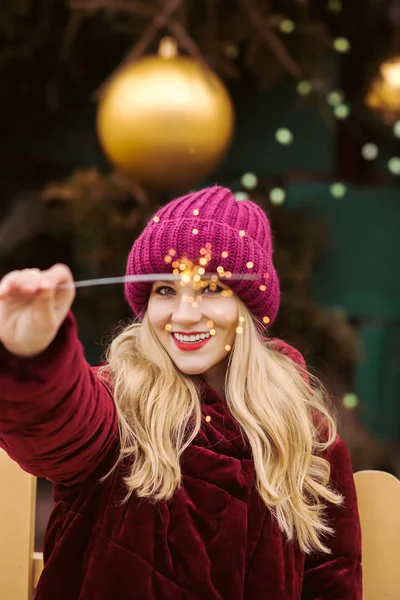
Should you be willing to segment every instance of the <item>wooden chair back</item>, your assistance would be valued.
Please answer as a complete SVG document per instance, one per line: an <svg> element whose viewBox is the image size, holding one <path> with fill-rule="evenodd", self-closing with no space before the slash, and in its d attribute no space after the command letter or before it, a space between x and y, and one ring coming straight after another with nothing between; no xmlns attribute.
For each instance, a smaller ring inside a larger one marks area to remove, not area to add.
<svg viewBox="0 0 400 600"><path fill-rule="evenodd" d="M362 532L363 570L363 600L400 600L400 481L392 475L381 471L366 470L355 473L354 477L357 493ZM353 533L349 531L349 537Z"/></svg>
<svg viewBox="0 0 400 600"><path fill-rule="evenodd" d="M1 484L0 495L0 600L31 600L43 566L43 558L41 554L34 552L35 513L36 501L36 478L25 472L8 456L4 450L0 449L0 478Z"/></svg>

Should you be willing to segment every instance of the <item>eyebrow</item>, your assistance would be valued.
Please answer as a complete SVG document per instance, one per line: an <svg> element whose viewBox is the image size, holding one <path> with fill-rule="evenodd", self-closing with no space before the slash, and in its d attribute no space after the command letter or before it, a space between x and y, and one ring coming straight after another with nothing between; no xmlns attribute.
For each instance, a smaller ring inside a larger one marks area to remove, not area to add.
<svg viewBox="0 0 400 600"><path fill-rule="evenodd" d="M175 285L176 283L176 281L171 281L173 280L168 281L158 280L153 283L153 286L162 284L163 285L168 286Z"/></svg>

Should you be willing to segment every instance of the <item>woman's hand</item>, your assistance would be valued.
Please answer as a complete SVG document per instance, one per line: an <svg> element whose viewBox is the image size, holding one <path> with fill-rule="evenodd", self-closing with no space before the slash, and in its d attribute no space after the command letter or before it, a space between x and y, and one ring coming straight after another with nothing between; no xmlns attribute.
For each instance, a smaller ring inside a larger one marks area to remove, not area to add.
<svg viewBox="0 0 400 600"><path fill-rule="evenodd" d="M39 354L45 350L53 341L71 306L75 297L75 290L74 286L59 289L66 284L73 284L73 278L71 272L67 266L58 264L45 271L41 271L37 269L29 269L11 272L4 276L0 283L0 341L8 351L18 356L31 357Z"/></svg>

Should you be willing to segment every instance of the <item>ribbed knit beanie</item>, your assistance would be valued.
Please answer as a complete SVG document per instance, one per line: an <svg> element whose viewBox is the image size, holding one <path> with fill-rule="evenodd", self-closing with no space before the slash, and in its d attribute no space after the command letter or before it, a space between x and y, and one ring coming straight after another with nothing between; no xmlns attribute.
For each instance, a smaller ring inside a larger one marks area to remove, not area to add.
<svg viewBox="0 0 400 600"><path fill-rule="evenodd" d="M166 257L171 254L178 258L184 257L198 265L205 248L210 248L211 259L206 266L206 273L215 273L222 271L218 267L233 274L251 274L257 276L253 279L222 279L223 283L229 287L244 303L255 316L267 324L273 322L279 309L280 297L279 283L272 259L273 250L270 224L263 210L253 202L246 200L238 201L229 189L213 186L187 195L174 200L159 210L146 227L134 244L128 258L126 275L161 273L172 273L171 261L166 263ZM146 310L152 284L147 282L126 282L125 287L125 297L136 315L141 319Z"/></svg>

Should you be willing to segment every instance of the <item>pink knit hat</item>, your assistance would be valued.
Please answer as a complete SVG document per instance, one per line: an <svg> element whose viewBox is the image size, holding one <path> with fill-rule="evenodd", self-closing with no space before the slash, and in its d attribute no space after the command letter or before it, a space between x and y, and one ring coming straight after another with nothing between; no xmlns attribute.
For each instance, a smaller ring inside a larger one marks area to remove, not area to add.
<svg viewBox="0 0 400 600"><path fill-rule="evenodd" d="M270 224L265 214L259 206L250 201L237 201L230 190L216 186L198 191L174 200L159 210L133 245L127 261L126 275L160 273L172 273L172 266L164 261L171 249L175 251L178 258L185 257L197 264L201 254L200 250L211 243L211 259L206 268L208 273L216 273L219 266L235 274L250 274L257 275L257 279L223 279L224 284L233 290L255 316L266 323L273 323L278 311L280 300L279 283L272 259L273 251ZM125 297L133 310L141 319L146 309L152 283L142 282L125 284Z"/></svg>

